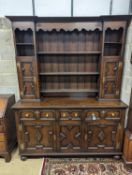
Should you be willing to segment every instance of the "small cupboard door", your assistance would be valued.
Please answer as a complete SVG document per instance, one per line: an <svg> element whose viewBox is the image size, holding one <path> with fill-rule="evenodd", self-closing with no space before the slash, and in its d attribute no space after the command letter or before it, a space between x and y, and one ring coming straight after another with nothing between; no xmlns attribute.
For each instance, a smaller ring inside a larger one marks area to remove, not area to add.
<svg viewBox="0 0 132 175"><path fill-rule="evenodd" d="M120 96L121 78L122 72L122 61L119 60L121 59L117 57L113 58L109 58L105 57L104 64L104 69L103 86L103 98L110 99L118 99Z"/></svg>
<svg viewBox="0 0 132 175"><path fill-rule="evenodd" d="M59 117L58 138L58 151L61 152L67 153L80 152L82 151L82 130L81 115L80 117L81 113L80 111L71 111L67 110L69 111L63 111L59 112Z"/></svg>
<svg viewBox="0 0 132 175"><path fill-rule="evenodd" d="M19 145L20 151L27 151L38 152L47 153L54 152L56 147L56 141L55 126L55 122L54 120L40 121L22 120L24 121L19 122L18 127L18 133Z"/></svg>
<svg viewBox="0 0 132 175"><path fill-rule="evenodd" d="M120 118L120 111L116 110L112 111L111 110L105 111L97 110L99 111L86 111L85 114L85 133L84 137L85 141L85 151L88 152L94 152L92 153L99 152L105 153L116 152L121 152L122 148L123 127L123 123L121 119Z"/></svg>
<svg viewBox="0 0 132 175"><path fill-rule="evenodd" d="M37 85L35 73L35 66L33 57L31 57L23 58L25 57L17 59L17 65L19 80L20 94L22 99L32 99L36 98L37 92L36 93L37 89Z"/></svg>

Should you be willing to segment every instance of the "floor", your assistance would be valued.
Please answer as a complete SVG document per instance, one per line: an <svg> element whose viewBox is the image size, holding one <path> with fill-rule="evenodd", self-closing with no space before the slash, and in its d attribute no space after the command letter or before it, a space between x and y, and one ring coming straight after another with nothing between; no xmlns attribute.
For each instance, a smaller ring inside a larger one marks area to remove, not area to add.
<svg viewBox="0 0 132 175"><path fill-rule="evenodd" d="M21 161L19 155L17 148L12 154L12 159L9 163L5 163L4 159L2 158L0 158L0 175L39 175L39 174L42 164L43 159L42 158L32 159L31 158L26 160L27 161Z"/></svg>

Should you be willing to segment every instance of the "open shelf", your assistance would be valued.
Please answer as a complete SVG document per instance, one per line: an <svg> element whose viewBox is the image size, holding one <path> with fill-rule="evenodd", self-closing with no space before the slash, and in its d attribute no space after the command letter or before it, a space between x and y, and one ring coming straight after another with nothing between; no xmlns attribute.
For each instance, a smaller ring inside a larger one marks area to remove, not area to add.
<svg viewBox="0 0 132 175"><path fill-rule="evenodd" d="M99 75L99 72L40 72L39 75Z"/></svg>
<svg viewBox="0 0 132 175"><path fill-rule="evenodd" d="M33 56L34 54L34 46L32 45L16 45L17 49L17 56Z"/></svg>
<svg viewBox="0 0 132 175"><path fill-rule="evenodd" d="M121 51L122 45L116 44L105 44L104 49L104 56L120 56L121 55Z"/></svg>
<svg viewBox="0 0 132 175"><path fill-rule="evenodd" d="M76 92L74 93L79 92L98 92L98 89L43 89L39 92L44 93L54 93L67 92Z"/></svg>
<svg viewBox="0 0 132 175"><path fill-rule="evenodd" d="M39 56L40 55L87 55L91 54L89 55L96 54L101 54L101 51L78 51L74 52L76 51L71 52L71 51L60 52L56 52L50 51L52 52L48 52L40 51L42 52L37 52Z"/></svg>
<svg viewBox="0 0 132 175"><path fill-rule="evenodd" d="M103 43L106 44L110 44L119 45L123 44L121 42L117 42L111 41L107 41Z"/></svg>
<svg viewBox="0 0 132 175"><path fill-rule="evenodd" d="M33 33L32 29L27 29L26 31L22 31L18 29L15 30L15 35L16 43L33 43Z"/></svg>
<svg viewBox="0 0 132 175"><path fill-rule="evenodd" d="M29 45L33 46L35 44L31 43L16 43L16 45L24 46L22 45L29 46L27 45L31 46Z"/></svg>
<svg viewBox="0 0 132 175"><path fill-rule="evenodd" d="M108 28L105 33L105 42L121 43L122 43L122 42L123 28L115 29L117 30L112 30L109 28Z"/></svg>

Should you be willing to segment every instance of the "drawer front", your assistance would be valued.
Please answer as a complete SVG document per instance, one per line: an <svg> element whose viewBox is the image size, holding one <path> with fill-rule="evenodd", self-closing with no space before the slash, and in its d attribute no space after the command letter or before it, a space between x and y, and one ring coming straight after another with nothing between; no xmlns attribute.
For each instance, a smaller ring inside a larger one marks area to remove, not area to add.
<svg viewBox="0 0 132 175"><path fill-rule="evenodd" d="M5 142L0 142L0 152L6 151L6 146Z"/></svg>
<svg viewBox="0 0 132 175"><path fill-rule="evenodd" d="M34 119L32 120L36 119L35 120L41 119L40 120L44 118L48 120L50 118L54 118L55 116L55 111L43 110L24 110L20 111L18 115L22 118L25 119Z"/></svg>
<svg viewBox="0 0 132 175"><path fill-rule="evenodd" d="M81 111L75 110L76 111L73 110L69 111L71 110L66 111L68 110L62 110L60 111L59 112L59 116L60 120L81 120Z"/></svg>
<svg viewBox="0 0 132 175"><path fill-rule="evenodd" d="M120 114L120 110L118 109L116 110L109 110L105 111L105 116L108 120L108 118L111 119L120 119L121 115Z"/></svg>
<svg viewBox="0 0 132 175"><path fill-rule="evenodd" d="M5 140L5 134L4 133L0 133L0 142L4 142Z"/></svg>
<svg viewBox="0 0 132 175"><path fill-rule="evenodd" d="M55 112L54 111L50 111L46 110L48 111L40 111L40 118L48 118L46 119L50 118L54 118L55 116Z"/></svg>
<svg viewBox="0 0 132 175"><path fill-rule="evenodd" d="M101 109L95 110L93 109L92 111L91 109L85 112L85 119L90 121L94 120L92 121L99 120L120 120L121 118L121 110L119 109L105 109L99 110Z"/></svg>
<svg viewBox="0 0 132 175"><path fill-rule="evenodd" d="M20 114L21 118L34 118L35 117L34 112L35 111L26 110L28 111L20 111Z"/></svg>

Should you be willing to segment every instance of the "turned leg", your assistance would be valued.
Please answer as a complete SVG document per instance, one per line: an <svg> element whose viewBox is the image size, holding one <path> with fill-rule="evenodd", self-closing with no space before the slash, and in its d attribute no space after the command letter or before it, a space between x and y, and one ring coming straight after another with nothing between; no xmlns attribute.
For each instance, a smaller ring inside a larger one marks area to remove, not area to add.
<svg viewBox="0 0 132 175"><path fill-rule="evenodd" d="M11 154L9 153L4 156L5 160L5 162L10 162L11 158Z"/></svg>
<svg viewBox="0 0 132 175"><path fill-rule="evenodd" d="M27 157L25 156L20 156L21 160L23 161L27 160Z"/></svg>

